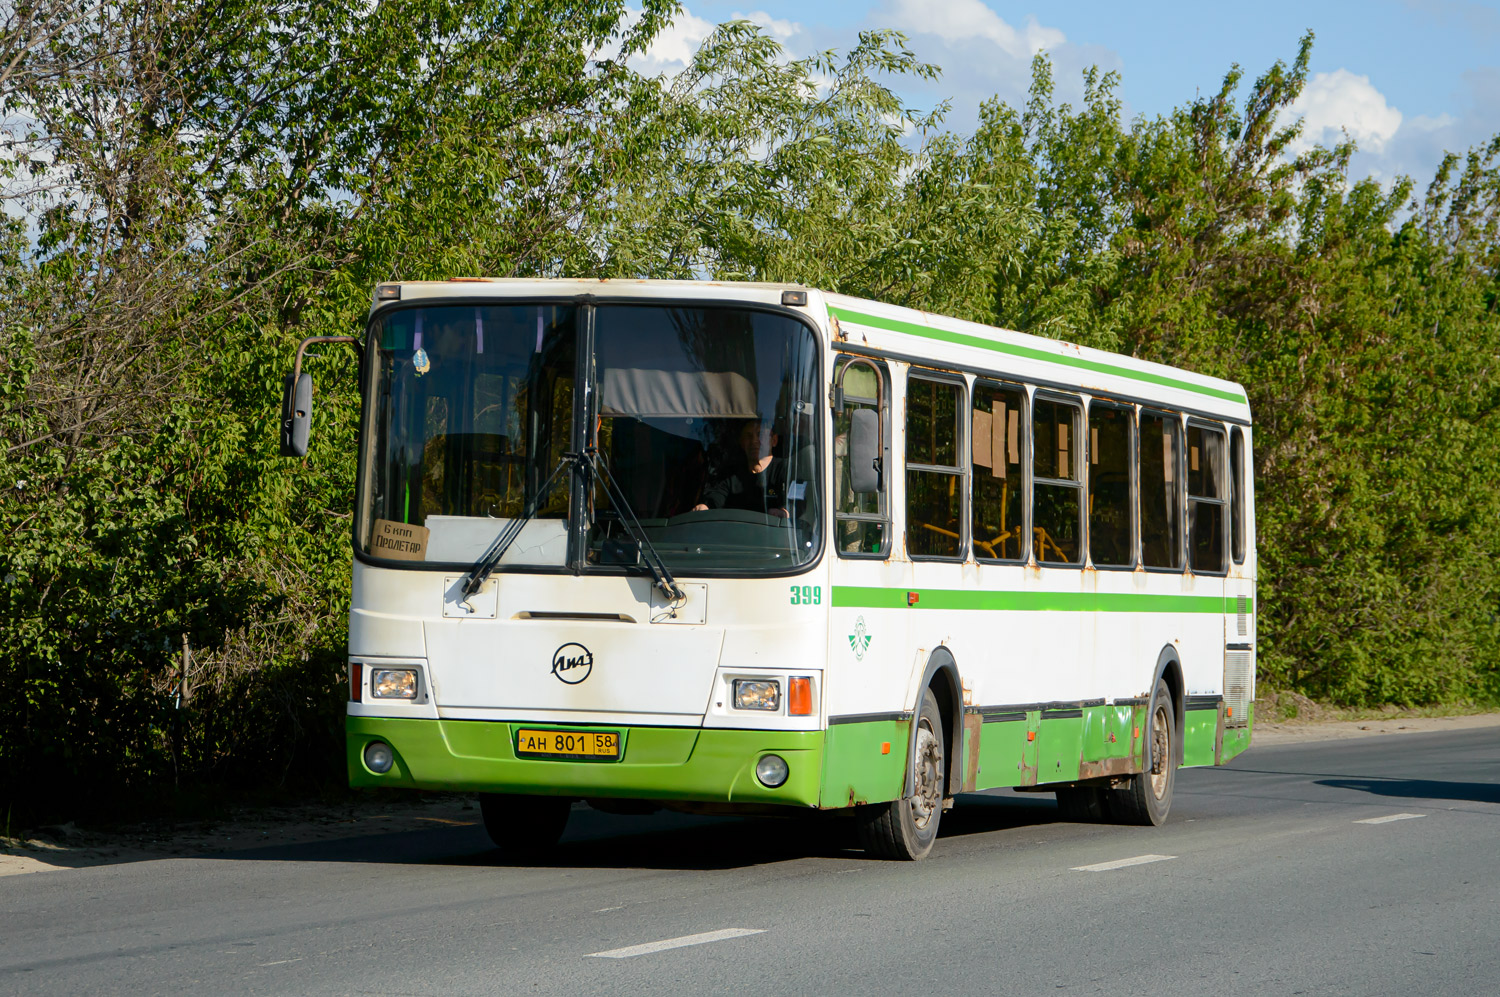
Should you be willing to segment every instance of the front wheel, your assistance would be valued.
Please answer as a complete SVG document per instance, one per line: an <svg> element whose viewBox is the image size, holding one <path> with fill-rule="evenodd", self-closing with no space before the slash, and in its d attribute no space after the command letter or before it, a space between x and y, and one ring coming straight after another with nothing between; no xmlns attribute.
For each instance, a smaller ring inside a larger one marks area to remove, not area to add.
<svg viewBox="0 0 1500 997"><path fill-rule="evenodd" d="M491 840L508 858L540 855L552 849L563 834L571 812L572 800L566 797L516 795L512 794L480 794L480 806L483 823Z"/></svg>
<svg viewBox="0 0 1500 997"><path fill-rule="evenodd" d="M917 860L925 857L931 850L936 839L942 811L946 773L941 714L934 693L929 689L924 692L916 723L913 796L891 802L857 807L856 817L861 843L868 852L882 857L903 860Z"/></svg>
<svg viewBox="0 0 1500 997"><path fill-rule="evenodd" d="M1176 766L1176 734L1174 705L1169 688L1163 680L1158 680L1152 697L1148 715L1146 735L1151 747L1147 770L1131 777L1124 788L1109 791L1108 810L1118 823L1141 825L1161 825L1166 819L1171 806Z"/></svg>

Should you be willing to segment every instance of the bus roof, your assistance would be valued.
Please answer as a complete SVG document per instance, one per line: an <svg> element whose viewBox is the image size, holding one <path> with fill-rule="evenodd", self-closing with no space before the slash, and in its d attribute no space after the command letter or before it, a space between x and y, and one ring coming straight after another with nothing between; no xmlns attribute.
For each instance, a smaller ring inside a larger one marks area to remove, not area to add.
<svg viewBox="0 0 1500 997"><path fill-rule="evenodd" d="M1205 413L1248 422L1250 411L1244 387L1234 382L1144 360L1056 340L838 294L822 296L831 317L838 320L842 337L849 343L888 352L914 363L992 373L1049 387L1079 389L1100 397L1112 396Z"/></svg>

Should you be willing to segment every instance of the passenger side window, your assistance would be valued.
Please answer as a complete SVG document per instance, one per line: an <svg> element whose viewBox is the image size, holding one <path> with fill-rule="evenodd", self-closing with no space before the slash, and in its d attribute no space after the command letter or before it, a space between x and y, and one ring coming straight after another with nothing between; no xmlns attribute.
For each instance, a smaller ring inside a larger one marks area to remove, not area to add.
<svg viewBox="0 0 1500 997"><path fill-rule="evenodd" d="M834 412L835 545L841 557L886 557L890 551L890 517L887 503L888 485L883 473L879 491L856 493L851 486L848 452L849 434L854 411L860 409L877 410L880 397L889 397L882 389L886 374L885 366L862 360L853 364L845 358L838 367L850 366L842 381L844 410ZM877 411L877 416L884 424L887 414ZM888 433L882 432L882 439L888 439Z"/></svg>
<svg viewBox="0 0 1500 997"><path fill-rule="evenodd" d="M913 376L908 379L906 406L906 539L908 553L914 558L963 558L962 513L962 469L959 465L959 413L962 409L962 384Z"/></svg>
<svg viewBox="0 0 1500 997"><path fill-rule="evenodd" d="M1024 470L1022 446L1026 438L1024 430L1025 391L1019 386L980 381L974 387L971 415L971 456L973 475L971 484L972 532L972 550L976 559L1025 561L1027 557L1024 529Z"/></svg>
<svg viewBox="0 0 1500 997"><path fill-rule="evenodd" d="M1226 571L1224 535L1227 503L1224 490L1225 466L1225 437L1221 430L1190 424L1188 428L1187 472L1188 518L1192 571L1221 574Z"/></svg>
<svg viewBox="0 0 1500 997"><path fill-rule="evenodd" d="M1095 566L1130 567L1135 564L1131 494L1131 440L1134 429L1133 409L1093 402L1089 408L1088 529L1090 556Z"/></svg>
<svg viewBox="0 0 1500 997"><path fill-rule="evenodd" d="M1143 564L1148 567L1182 569L1182 528L1177 466L1181 435L1179 420L1173 415L1142 411L1139 421L1138 472L1139 476L1139 515Z"/></svg>
<svg viewBox="0 0 1500 997"><path fill-rule="evenodd" d="M1081 408L1077 403L1038 396L1033 403L1033 549L1038 563L1082 564L1082 462L1078 431L1081 421Z"/></svg>

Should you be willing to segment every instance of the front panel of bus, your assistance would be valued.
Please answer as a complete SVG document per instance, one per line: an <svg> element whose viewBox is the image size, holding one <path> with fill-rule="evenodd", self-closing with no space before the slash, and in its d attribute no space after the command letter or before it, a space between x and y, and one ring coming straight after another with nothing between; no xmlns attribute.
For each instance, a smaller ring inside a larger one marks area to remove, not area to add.
<svg viewBox="0 0 1500 997"><path fill-rule="evenodd" d="M767 292L764 302L555 299L532 297L421 298L408 287L407 300L377 310L369 328L350 632L349 769L354 785L816 806L821 765L826 611L809 596L824 592L823 350L815 326ZM486 557L495 564L478 591L466 591ZM772 754L787 772L756 770Z"/></svg>

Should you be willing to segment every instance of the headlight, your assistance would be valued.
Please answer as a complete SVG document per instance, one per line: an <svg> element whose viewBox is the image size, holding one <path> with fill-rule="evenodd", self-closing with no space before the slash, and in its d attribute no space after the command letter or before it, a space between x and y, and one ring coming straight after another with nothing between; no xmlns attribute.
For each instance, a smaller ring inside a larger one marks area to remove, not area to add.
<svg viewBox="0 0 1500 997"><path fill-rule="evenodd" d="M736 709L774 712L780 709L780 685L778 680L758 680L738 679L733 682L733 704Z"/></svg>
<svg viewBox="0 0 1500 997"><path fill-rule="evenodd" d="M371 679L372 697L377 698L414 700L417 696L417 671L413 669L382 669L371 669Z"/></svg>
<svg viewBox="0 0 1500 997"><path fill-rule="evenodd" d="M789 774L789 767L786 761L779 756L771 754L760 757L756 767L756 777L761 783L769 788L777 788L785 783Z"/></svg>

